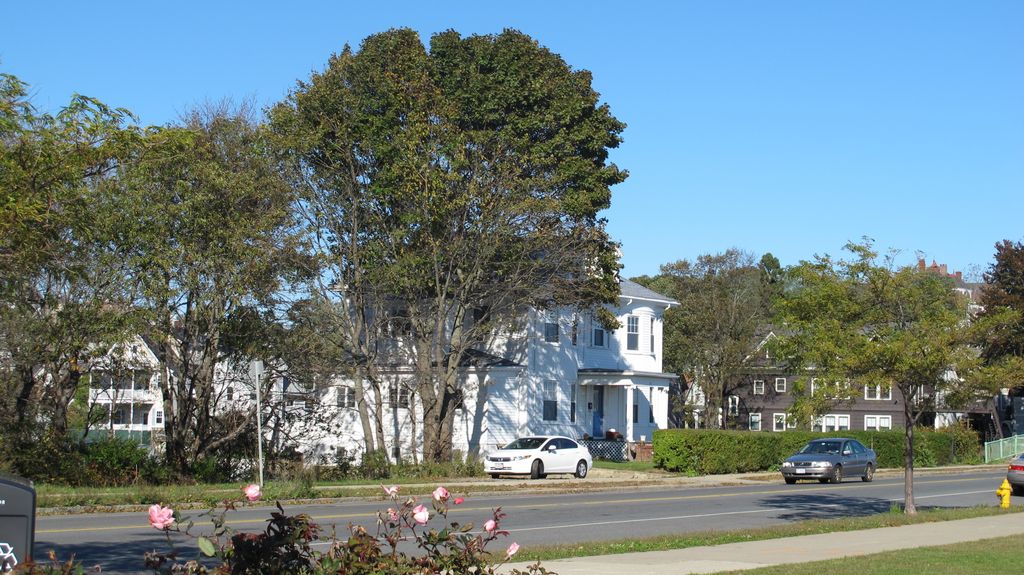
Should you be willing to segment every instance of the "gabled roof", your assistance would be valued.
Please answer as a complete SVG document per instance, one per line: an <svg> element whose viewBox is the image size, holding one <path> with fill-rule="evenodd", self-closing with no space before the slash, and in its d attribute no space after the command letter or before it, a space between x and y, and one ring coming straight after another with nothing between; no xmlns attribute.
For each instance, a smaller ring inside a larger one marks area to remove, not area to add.
<svg viewBox="0 0 1024 575"><path fill-rule="evenodd" d="M678 302L668 297L658 293L630 280L622 279L620 282L620 297L630 299L638 299L662 303L670 305L678 305Z"/></svg>

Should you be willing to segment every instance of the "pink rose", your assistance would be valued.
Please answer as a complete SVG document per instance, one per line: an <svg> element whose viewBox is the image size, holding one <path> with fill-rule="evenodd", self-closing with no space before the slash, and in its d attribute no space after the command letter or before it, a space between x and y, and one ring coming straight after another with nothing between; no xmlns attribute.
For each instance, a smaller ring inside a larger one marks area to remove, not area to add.
<svg viewBox="0 0 1024 575"><path fill-rule="evenodd" d="M434 500L442 502L447 501L450 496L450 494L448 490L442 486L438 486L433 492L433 496Z"/></svg>
<svg viewBox="0 0 1024 575"><path fill-rule="evenodd" d="M493 533L497 526L495 519L490 519L485 522L483 526L485 531L489 533Z"/></svg>
<svg viewBox="0 0 1024 575"><path fill-rule="evenodd" d="M393 522L397 522L399 519L399 515L397 511L393 508L388 508L387 512L389 520Z"/></svg>
<svg viewBox="0 0 1024 575"><path fill-rule="evenodd" d="M156 503L149 508L149 522L153 528L161 530L167 530L174 522L174 513L172 509L167 507L163 507Z"/></svg>
<svg viewBox="0 0 1024 575"><path fill-rule="evenodd" d="M399 486L394 486L386 487L382 485L383 490L388 497L396 497L399 491Z"/></svg>
<svg viewBox="0 0 1024 575"><path fill-rule="evenodd" d="M247 500L251 502L254 502L260 499L262 494L260 486L256 484L250 484L242 488L243 493Z"/></svg>
<svg viewBox="0 0 1024 575"><path fill-rule="evenodd" d="M458 497L453 500L455 505L459 505L463 503L464 502L464 498L462 497Z"/></svg>
<svg viewBox="0 0 1024 575"><path fill-rule="evenodd" d="M510 544L507 550L507 558L510 558L517 553L520 547L518 543L514 542Z"/></svg>
<svg viewBox="0 0 1024 575"><path fill-rule="evenodd" d="M420 525L424 525L430 520L429 511L426 507L421 504L413 508L413 519Z"/></svg>

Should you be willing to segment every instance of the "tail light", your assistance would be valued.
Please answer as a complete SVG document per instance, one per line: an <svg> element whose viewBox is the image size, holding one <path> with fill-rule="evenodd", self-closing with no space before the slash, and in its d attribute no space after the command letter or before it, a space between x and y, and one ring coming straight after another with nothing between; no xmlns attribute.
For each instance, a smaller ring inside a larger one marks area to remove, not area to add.
<svg viewBox="0 0 1024 575"><path fill-rule="evenodd" d="M1024 465L1011 464L1008 466L1008 470L1013 471L1024 471Z"/></svg>

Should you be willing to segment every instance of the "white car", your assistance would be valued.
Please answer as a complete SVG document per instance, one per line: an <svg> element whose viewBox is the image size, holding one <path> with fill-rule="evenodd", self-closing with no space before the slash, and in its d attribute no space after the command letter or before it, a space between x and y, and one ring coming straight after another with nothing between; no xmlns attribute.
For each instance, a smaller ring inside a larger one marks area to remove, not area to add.
<svg viewBox="0 0 1024 575"><path fill-rule="evenodd" d="M496 478L502 475L528 475L533 479L543 479L550 473L571 473L580 478L585 478L592 465L592 456L586 447L569 438L558 436L531 436L519 438L501 449L492 452L487 455L484 462L485 472Z"/></svg>

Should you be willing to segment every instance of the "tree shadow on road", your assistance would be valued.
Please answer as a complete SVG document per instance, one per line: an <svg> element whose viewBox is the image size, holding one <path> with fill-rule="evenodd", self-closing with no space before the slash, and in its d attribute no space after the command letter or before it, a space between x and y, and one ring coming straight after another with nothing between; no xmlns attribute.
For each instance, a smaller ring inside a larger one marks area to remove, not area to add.
<svg viewBox="0 0 1024 575"><path fill-rule="evenodd" d="M789 521L796 521L812 519L831 519L849 517L862 517L888 512L894 508L902 509L902 501L892 501L888 499L831 493L797 493L776 495L762 499L758 503L765 507L782 509L786 511L777 518ZM924 510L928 507L918 506L918 510Z"/></svg>

